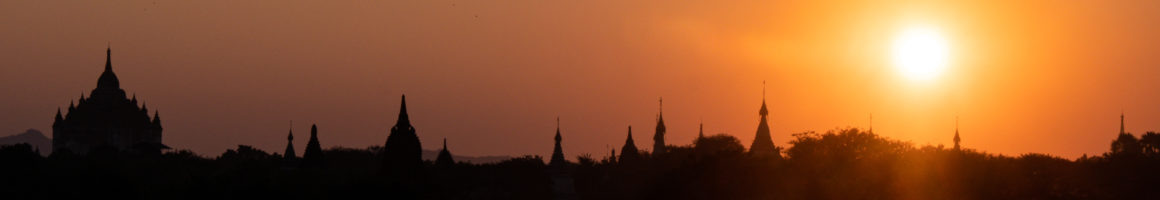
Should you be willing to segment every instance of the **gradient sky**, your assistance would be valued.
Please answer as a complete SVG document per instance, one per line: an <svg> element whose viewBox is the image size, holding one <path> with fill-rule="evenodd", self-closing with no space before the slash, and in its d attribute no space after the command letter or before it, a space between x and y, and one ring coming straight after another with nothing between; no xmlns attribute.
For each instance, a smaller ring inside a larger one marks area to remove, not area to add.
<svg viewBox="0 0 1160 200"><path fill-rule="evenodd" d="M868 126L873 112L875 133L921 145L950 145L958 115L964 147L1010 155L1037 152L1072 158L1105 152L1118 130L1121 110L1127 114L1127 130L1136 134L1160 127L1160 1L975 1L953 2L905 1L575 1L302 1L298 0L226 1L117 1L0 1L0 135L15 134L32 127L50 133L54 111L93 89L104 64L105 45L111 43L114 69L127 93L133 93L163 116L164 144L213 157L241 143L280 153L291 119L301 152L311 123L318 123L322 146L364 147L383 144L397 116L400 93L407 93L410 115L425 149L439 149L439 139L448 138L453 153L465 155L550 155L556 116L561 117L565 154L571 159L585 152L599 157L624 143L626 126L635 126L637 147L650 148L658 97L663 97L669 144L690 144L702 119L707 133L729 133L749 145L756 129L764 79L768 82L767 96L773 139L778 146L786 146L793 133ZM950 43L950 65L940 77L926 81L906 80L890 63L890 44L899 32L913 26L935 27Z"/></svg>

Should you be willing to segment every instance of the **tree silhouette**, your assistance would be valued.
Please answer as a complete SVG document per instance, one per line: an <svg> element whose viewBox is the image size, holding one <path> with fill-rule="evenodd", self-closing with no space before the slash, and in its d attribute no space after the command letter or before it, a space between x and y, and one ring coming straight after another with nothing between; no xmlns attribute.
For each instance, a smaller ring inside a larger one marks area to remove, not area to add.
<svg viewBox="0 0 1160 200"><path fill-rule="evenodd" d="M1111 143L1111 150L1110 154L1114 156L1128 157L1132 157L1139 156L1143 150L1138 139L1133 135L1129 133L1122 133Z"/></svg>
<svg viewBox="0 0 1160 200"><path fill-rule="evenodd" d="M1160 157L1160 134L1150 131L1142 135L1138 141L1142 149L1144 155L1146 156L1155 158Z"/></svg>

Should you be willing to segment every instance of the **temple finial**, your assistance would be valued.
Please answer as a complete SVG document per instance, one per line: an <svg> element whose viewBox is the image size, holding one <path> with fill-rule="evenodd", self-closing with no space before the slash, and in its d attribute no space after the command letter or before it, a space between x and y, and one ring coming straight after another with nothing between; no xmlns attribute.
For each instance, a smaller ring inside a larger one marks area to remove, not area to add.
<svg viewBox="0 0 1160 200"><path fill-rule="evenodd" d="M1125 125L1125 121L1124 112L1122 109L1121 114L1121 121L1120 134L1126 134Z"/></svg>
<svg viewBox="0 0 1160 200"><path fill-rule="evenodd" d="M288 138L287 136L288 141L292 141L293 139L292 128L293 130L293 122L291 119L290 122L288 129Z"/></svg>
<svg viewBox="0 0 1160 200"><path fill-rule="evenodd" d="M106 63L105 70L107 71L111 71L111 44L109 44L107 45L106 58L107 62Z"/></svg>
<svg viewBox="0 0 1160 200"><path fill-rule="evenodd" d="M700 121L699 126L699 131L698 138L704 138L703 129L703 117Z"/></svg>

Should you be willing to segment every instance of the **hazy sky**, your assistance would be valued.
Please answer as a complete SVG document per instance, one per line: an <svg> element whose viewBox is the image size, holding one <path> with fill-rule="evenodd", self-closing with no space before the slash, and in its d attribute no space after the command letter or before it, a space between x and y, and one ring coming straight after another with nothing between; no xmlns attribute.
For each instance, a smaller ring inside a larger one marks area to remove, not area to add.
<svg viewBox="0 0 1160 200"><path fill-rule="evenodd" d="M1011 155L1036 152L1069 157L1106 152L1118 129L1121 109L1127 114L1127 130L1134 133L1160 129L1160 2L1154 1L1020 1L910 2L798 1L452 1L170 1L0 1L0 135L15 134L32 127L50 134L54 112L92 90L102 69L106 45L111 43L114 69L123 88L162 114L165 144L212 157L241 143L280 153L292 119L299 152L305 146L310 124L318 124L322 146L364 147L383 144L397 116L400 94L407 93L410 115L425 149L437 149L446 137L453 153L465 155L550 155L556 116L561 118L565 154L571 159L586 152L598 157L623 144L627 125L635 126L637 147L650 148L659 97L663 97L669 144L688 145L696 135L698 121L704 119L706 134L729 133L749 145L756 129L764 79L768 81L767 95L773 139L778 146L788 145L793 133L869 126L868 114L873 113L875 133L921 145L950 145L958 115L964 147ZM899 32L911 26L935 27L950 43L949 69L932 80L908 80L890 62L890 44Z"/></svg>

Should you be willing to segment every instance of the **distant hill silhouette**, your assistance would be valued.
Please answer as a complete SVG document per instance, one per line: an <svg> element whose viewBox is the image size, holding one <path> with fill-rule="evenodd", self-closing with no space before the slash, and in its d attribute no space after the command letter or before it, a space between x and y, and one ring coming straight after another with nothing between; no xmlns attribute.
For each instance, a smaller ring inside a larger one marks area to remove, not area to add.
<svg viewBox="0 0 1160 200"><path fill-rule="evenodd" d="M39 150L42 156L47 156L51 154L52 150L52 140L44 135L41 131L34 129L29 129L25 131L25 132L8 136L0 137L0 145L8 145L20 143L27 143Z"/></svg>
<svg viewBox="0 0 1160 200"><path fill-rule="evenodd" d="M465 156L454 154L452 154L453 159L457 162L464 162L476 164L499 163L499 162L512 159L514 157L508 156ZM439 150L434 150L422 149L422 160L435 161L439 153Z"/></svg>

